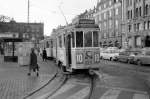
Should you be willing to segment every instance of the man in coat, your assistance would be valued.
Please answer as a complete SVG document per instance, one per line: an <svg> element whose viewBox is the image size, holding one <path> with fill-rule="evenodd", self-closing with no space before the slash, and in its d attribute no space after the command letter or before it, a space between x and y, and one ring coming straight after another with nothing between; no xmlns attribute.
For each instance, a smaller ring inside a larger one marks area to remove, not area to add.
<svg viewBox="0 0 150 99"><path fill-rule="evenodd" d="M32 69L34 73L35 71L38 77L39 76L39 72L38 74L39 68L37 62L37 56L34 51L34 48L31 48L30 58L29 71L28 75L30 76L31 74Z"/></svg>

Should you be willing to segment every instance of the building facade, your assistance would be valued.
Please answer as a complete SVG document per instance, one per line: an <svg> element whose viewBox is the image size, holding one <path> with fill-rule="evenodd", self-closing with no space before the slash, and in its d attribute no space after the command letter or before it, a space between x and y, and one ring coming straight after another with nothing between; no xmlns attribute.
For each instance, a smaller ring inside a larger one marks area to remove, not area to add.
<svg viewBox="0 0 150 99"><path fill-rule="evenodd" d="M98 0L96 10L95 16L94 14L96 24L98 24L100 28L100 38L99 36L100 41L100 43L99 41L101 47L105 47L114 46L120 48L122 47L122 16L123 18L122 9L122 2L119 0Z"/></svg>
<svg viewBox="0 0 150 99"><path fill-rule="evenodd" d="M126 24L127 28L128 42L128 46L131 48L137 48L150 47L150 0L126 0L126 15L127 19Z"/></svg>
<svg viewBox="0 0 150 99"><path fill-rule="evenodd" d="M96 13L96 8L94 7L93 9L87 10L74 18L73 17L72 24L76 23L79 19L88 19L95 20L94 14Z"/></svg>
<svg viewBox="0 0 150 99"><path fill-rule="evenodd" d="M0 22L0 38L4 37L8 37L9 34L9 37L15 37L20 38L24 41L32 41L39 42L39 40L43 39L44 35L44 24L42 23L20 23L13 21L9 21L11 22Z"/></svg>

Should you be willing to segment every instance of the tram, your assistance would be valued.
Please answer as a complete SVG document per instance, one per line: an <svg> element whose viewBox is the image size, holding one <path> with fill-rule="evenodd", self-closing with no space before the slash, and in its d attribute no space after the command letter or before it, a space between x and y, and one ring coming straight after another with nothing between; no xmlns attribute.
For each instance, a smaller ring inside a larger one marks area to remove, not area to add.
<svg viewBox="0 0 150 99"><path fill-rule="evenodd" d="M48 59L52 59L53 57L53 39L50 37L49 37L45 39L40 41L39 43L40 53L41 55L42 53L42 49L43 51L44 47L47 53L47 57Z"/></svg>
<svg viewBox="0 0 150 99"><path fill-rule="evenodd" d="M98 69L99 67L100 58L100 54L99 39L99 29L98 25L96 25L94 20L86 19L79 19L76 23L68 25L55 31L55 37L53 34L53 54L56 60L56 63L61 67L63 71L67 71L72 72L75 70L82 69L87 69L89 70L94 69Z"/></svg>

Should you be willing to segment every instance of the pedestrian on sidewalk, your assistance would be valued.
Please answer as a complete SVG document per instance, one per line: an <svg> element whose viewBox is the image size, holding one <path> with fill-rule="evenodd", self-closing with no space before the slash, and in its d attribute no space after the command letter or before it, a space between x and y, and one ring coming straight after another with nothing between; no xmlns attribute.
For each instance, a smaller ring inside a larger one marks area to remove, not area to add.
<svg viewBox="0 0 150 99"><path fill-rule="evenodd" d="M45 47L42 53L43 57L42 55L43 61L45 61L47 60L47 53L45 49Z"/></svg>
<svg viewBox="0 0 150 99"><path fill-rule="evenodd" d="M34 51L34 48L31 48L30 58L29 71L28 75L30 76L31 75L31 71L35 72L37 75L38 77L39 75L38 70L39 72L39 67L37 61L37 56Z"/></svg>

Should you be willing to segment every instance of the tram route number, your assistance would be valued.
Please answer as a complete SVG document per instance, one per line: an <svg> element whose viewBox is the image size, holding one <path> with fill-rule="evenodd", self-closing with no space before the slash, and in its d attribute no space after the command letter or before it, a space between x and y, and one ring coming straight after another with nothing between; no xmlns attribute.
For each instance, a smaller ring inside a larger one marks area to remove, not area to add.
<svg viewBox="0 0 150 99"><path fill-rule="evenodd" d="M99 53L95 53L94 56L95 63L101 62L100 61L100 54Z"/></svg>
<svg viewBox="0 0 150 99"><path fill-rule="evenodd" d="M81 53L80 53L76 55L76 63L79 64L83 64L84 60L83 54ZM99 63L100 61L100 54L99 53L95 53L94 56L94 61L95 63ZM88 63L91 64L91 63L92 62Z"/></svg>
<svg viewBox="0 0 150 99"><path fill-rule="evenodd" d="M81 54L77 54L76 56L76 60L77 64L82 64L83 62L83 54L79 53Z"/></svg>

